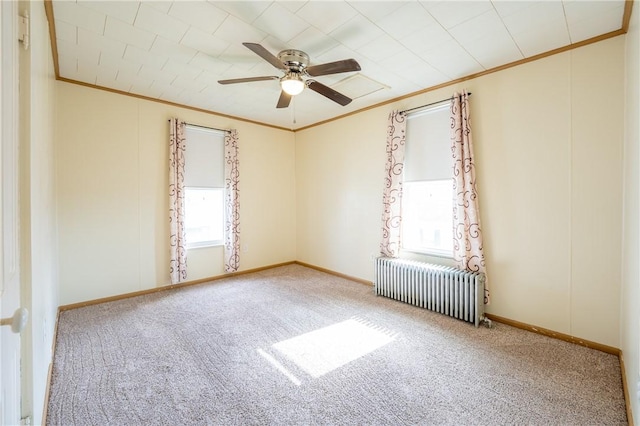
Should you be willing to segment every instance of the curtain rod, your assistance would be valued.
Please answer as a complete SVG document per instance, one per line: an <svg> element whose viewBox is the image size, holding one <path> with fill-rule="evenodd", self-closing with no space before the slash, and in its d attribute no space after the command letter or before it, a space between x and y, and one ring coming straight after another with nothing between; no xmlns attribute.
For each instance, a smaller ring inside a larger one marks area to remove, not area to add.
<svg viewBox="0 0 640 426"><path fill-rule="evenodd" d="M450 101L454 98L452 97L450 98L449 98L434 102L424 105L412 108L407 110L401 111L403 113L408 113L412 111L424 108L442 103ZM468 97L469 96L473 95L472 94L471 92L467 92Z"/></svg>
<svg viewBox="0 0 640 426"><path fill-rule="evenodd" d="M213 130L220 131L226 133L230 133L230 130L220 129L212 127L205 126L201 125L184 122L184 124L189 126L196 127L209 130Z"/></svg>

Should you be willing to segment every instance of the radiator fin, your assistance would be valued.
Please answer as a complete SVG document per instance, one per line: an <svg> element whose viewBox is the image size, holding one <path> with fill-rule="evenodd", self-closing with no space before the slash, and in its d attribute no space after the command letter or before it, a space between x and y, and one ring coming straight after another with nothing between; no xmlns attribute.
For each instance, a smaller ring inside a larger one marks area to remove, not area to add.
<svg viewBox="0 0 640 426"><path fill-rule="evenodd" d="M387 297L473 323L478 327L480 322L484 319L484 274L464 271L451 267L408 260L380 257L375 260L375 294Z"/></svg>

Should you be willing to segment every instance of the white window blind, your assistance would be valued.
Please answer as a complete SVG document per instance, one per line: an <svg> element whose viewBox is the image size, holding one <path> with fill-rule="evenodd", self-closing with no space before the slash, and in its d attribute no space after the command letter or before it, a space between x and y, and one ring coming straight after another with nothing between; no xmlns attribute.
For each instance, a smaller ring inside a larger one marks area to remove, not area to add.
<svg viewBox="0 0 640 426"><path fill-rule="evenodd" d="M224 132L210 129L204 129L187 125L185 135L187 141L185 153L185 176L184 183L186 187L224 188Z"/></svg>
<svg viewBox="0 0 640 426"><path fill-rule="evenodd" d="M449 103L408 115L406 134L404 177L404 182L428 181L448 179L452 178L452 159L450 139L450 120Z"/></svg>

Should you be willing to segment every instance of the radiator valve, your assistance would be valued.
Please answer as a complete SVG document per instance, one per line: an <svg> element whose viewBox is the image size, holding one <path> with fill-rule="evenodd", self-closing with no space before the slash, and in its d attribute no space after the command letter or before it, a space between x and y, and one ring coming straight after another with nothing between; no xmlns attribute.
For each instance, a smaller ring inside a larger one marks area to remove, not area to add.
<svg viewBox="0 0 640 426"><path fill-rule="evenodd" d="M491 320L485 317L482 320L482 322L486 328L492 329L493 328L493 324Z"/></svg>

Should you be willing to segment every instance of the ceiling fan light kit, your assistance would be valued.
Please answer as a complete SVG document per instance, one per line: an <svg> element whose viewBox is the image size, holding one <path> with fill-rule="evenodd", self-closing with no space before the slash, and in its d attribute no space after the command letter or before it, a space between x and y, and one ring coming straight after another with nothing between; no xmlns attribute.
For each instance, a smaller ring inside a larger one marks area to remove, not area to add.
<svg viewBox="0 0 640 426"><path fill-rule="evenodd" d="M300 94L303 90L305 85L300 75L296 73L290 72L280 80L282 90L288 94L294 96Z"/></svg>
<svg viewBox="0 0 640 426"><path fill-rule="evenodd" d="M271 64L276 68L285 72L284 77L271 76L253 77L223 80L219 80L218 84L231 84L279 79L282 91L276 107L285 108L289 106L292 97L301 93L306 85L312 90L343 106L348 104L353 100L313 79L306 80L302 77L313 77L361 70L360 65L354 59L350 59L317 65L309 66L309 56L303 51L291 49L281 51L277 57L258 43L243 43L243 45Z"/></svg>

